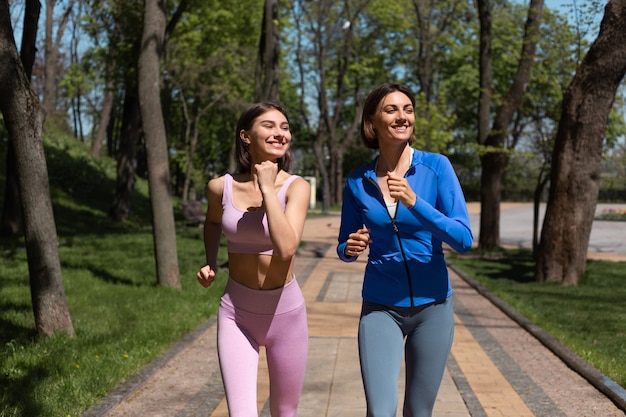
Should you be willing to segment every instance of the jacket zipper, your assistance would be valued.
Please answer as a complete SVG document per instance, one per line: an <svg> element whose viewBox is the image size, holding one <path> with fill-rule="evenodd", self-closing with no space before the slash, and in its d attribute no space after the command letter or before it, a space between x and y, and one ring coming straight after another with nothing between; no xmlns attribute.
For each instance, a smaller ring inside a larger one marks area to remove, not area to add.
<svg viewBox="0 0 626 417"><path fill-rule="evenodd" d="M415 307L413 293L412 281L411 277L410 270L406 256L399 233L399 229L396 222L397 213L400 205L401 204L397 203L393 218L390 214L389 211L386 207L383 194L378 185L373 179L369 178L369 179L376 187L378 189L387 213L391 221L394 232L398 240L399 246L402 256L407 276L408 286L409 287L410 305L412 308Z"/></svg>
<svg viewBox="0 0 626 417"><path fill-rule="evenodd" d="M410 271L400 236L398 227L395 218L397 214L400 204L397 204L395 213L392 219L390 215L392 223L393 228L398 240L400 250L402 255L403 261L407 275L410 299L410 304L412 308L415 307L414 303L412 281Z"/></svg>

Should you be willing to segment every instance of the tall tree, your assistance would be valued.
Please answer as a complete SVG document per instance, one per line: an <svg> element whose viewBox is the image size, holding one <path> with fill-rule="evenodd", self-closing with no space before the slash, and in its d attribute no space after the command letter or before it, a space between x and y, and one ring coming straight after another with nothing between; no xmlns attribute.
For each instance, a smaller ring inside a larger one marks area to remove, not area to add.
<svg viewBox="0 0 626 417"><path fill-rule="evenodd" d="M7 236L16 236L19 234L21 222L21 215L15 151L13 144L10 140L8 144L6 158L6 173L4 201L2 216L0 220L0 235ZM36 45L37 29L41 6L39 0L26 0L24 16L24 26L22 37L20 57L28 80L31 79L33 66L36 54Z"/></svg>
<svg viewBox="0 0 626 417"><path fill-rule="evenodd" d="M262 1L252 0L225 3L218 0L205 0L194 5L176 27L176 31L168 42L164 62L164 92L162 96L171 97L169 116L168 141L170 147L179 150L171 160L170 167L178 173L175 177L176 192L182 191L183 200L193 197L194 192L203 192L207 179L236 168L233 141L224 140L234 128L238 115L254 98L256 66L249 64L258 60L260 35L263 13ZM197 30L200 24L203 28L202 32ZM259 28L258 32L248 28Z"/></svg>
<svg viewBox="0 0 626 417"><path fill-rule="evenodd" d="M157 275L159 285L180 288L180 282L176 244L176 234L171 192L167 141L160 97L160 66L164 43L166 24L164 0L145 0L145 7L142 42L138 65L139 85L139 99L143 128L145 136L148 168L148 177L153 219L153 229Z"/></svg>
<svg viewBox="0 0 626 417"><path fill-rule="evenodd" d="M132 198L136 180L135 176L136 172L136 149L139 145L139 139L142 135L141 124L141 117L140 112L136 77L132 75L126 78L124 93L125 93L122 115L121 129L118 144L116 151L116 183L112 206L111 207L109 213L112 218L119 221L124 221L130 216L132 207Z"/></svg>
<svg viewBox="0 0 626 417"><path fill-rule="evenodd" d="M371 0L348 0L341 2L324 0L317 2L300 1L294 9L293 17L297 35L296 57L302 94L300 110L313 146L317 169L321 177L322 197L322 209L325 213L330 206L341 201L343 189L343 159L346 149L355 142L360 114L360 105L363 99L363 74L373 70L364 63L357 63L360 56L367 62L369 51L358 50L359 42L371 41L374 30L361 21ZM308 94L314 94L313 101L317 106L315 112L317 117L309 117L309 104L306 99Z"/></svg>
<svg viewBox="0 0 626 417"><path fill-rule="evenodd" d="M180 91L181 103L186 124L184 136L185 160L184 180L182 196L182 201L187 202L192 194L196 194L191 191L192 174L194 162L199 136L200 119L221 99L221 96L216 97L212 102L206 103L203 108L199 108L202 98L198 92L202 89L200 87L195 93L193 98L189 104L182 88Z"/></svg>
<svg viewBox="0 0 626 417"><path fill-rule="evenodd" d="M452 123L446 125L445 121L451 122L453 118L445 114L449 111L449 103L438 105L445 93L443 86L445 78L440 75L443 70L446 54L440 52L448 48L442 46L449 44L458 30L467 31L466 22L471 19L466 16L471 12L467 1L457 0L434 1L430 0L412 0L416 16L416 39L415 56L411 56L410 66L419 83L419 94L417 98L415 132L419 142L416 146L431 152L441 152L445 147L452 136L453 128ZM441 138L447 132L448 139Z"/></svg>
<svg viewBox="0 0 626 417"><path fill-rule="evenodd" d="M77 0L69 0L66 6L60 14L58 21L55 18L57 0L46 0L46 6L45 11L46 15L45 22L44 53L45 65L44 69L45 73L43 101L43 109L47 117L55 111L56 99L56 92L58 88L59 79L58 68L59 53L66 26L69 21L71 11ZM54 31L55 24L57 29L55 34Z"/></svg>
<svg viewBox="0 0 626 417"><path fill-rule="evenodd" d="M567 285L577 285L585 270L588 246L599 191L600 167L608 117L619 86L626 74L626 0L610 0L606 6L599 33L579 67L565 94L552 159L550 189L536 266L536 280L541 281L555 281Z"/></svg>
<svg viewBox="0 0 626 417"><path fill-rule="evenodd" d="M278 101L278 91L279 79L278 75L280 32L278 24L279 20L279 4L278 0L265 0L261 36L259 44L259 52L255 80L255 101L269 100L272 101Z"/></svg>
<svg viewBox="0 0 626 417"><path fill-rule="evenodd" d="M105 82L105 89L97 135L94 139L94 147L101 146L105 133L108 139L107 152L117 160L116 183L111 207L109 213L112 218L119 221L124 221L131 215L134 190L137 170L140 165L137 160L137 150L143 143L138 94L137 67L137 57L140 53L144 7L143 2L138 0L126 1L91 1L87 24L84 26L94 45L88 56L94 61L90 66L100 69L99 77Z"/></svg>
<svg viewBox="0 0 626 417"><path fill-rule="evenodd" d="M114 138L118 130L123 131L125 126L115 128L116 114L123 105L119 102L124 98L125 92L124 87L129 84L128 78L132 77L136 78L136 69L138 49L141 35L141 22L143 5L135 1L118 1L92 0L86 4L87 9L83 19L82 29L89 38L87 43L92 46L84 52L82 66L93 69L86 77L96 77L93 83L102 87L102 92L95 97L102 97L102 101L94 104L94 119L95 131L91 147L91 155L98 157L106 142L108 155L116 155L116 142ZM132 132L133 136L138 137L137 132ZM136 90L136 81L133 86ZM116 194L116 200L120 197Z"/></svg>
<svg viewBox="0 0 626 417"><path fill-rule="evenodd" d="M530 0L524 33L522 50L516 73L508 91L498 106L489 132L480 144L484 146L485 150L480 159L482 168L481 183L481 209L479 239L479 249L486 251L494 250L500 243L500 204L502 196L502 182L508 159L504 146L510 125L516 112L519 108L530 81L532 66L536 48L539 38L539 28L543 6L543 0ZM490 48L490 42L487 38L491 36L483 26L491 19L487 16L480 17L481 27L480 48ZM479 13L490 13L489 0L477 0ZM486 86L481 85L481 107L484 112L485 101L489 90L482 91ZM484 69L485 59L491 54L481 50L481 65ZM479 119L479 124L484 124L484 120ZM484 113L478 115L484 118ZM478 133L485 135L483 131Z"/></svg>
<svg viewBox="0 0 626 417"><path fill-rule="evenodd" d="M489 132L492 82L492 47L491 43L492 21L491 7L488 0L477 0L478 15L480 23L479 36L479 89L478 112L478 120L477 124L478 138L478 143L485 143Z"/></svg>
<svg viewBox="0 0 626 417"><path fill-rule="evenodd" d="M42 135L43 117L39 99L31 88L30 83L17 51L10 19L8 0L0 0L0 63L0 107L9 136L15 150L19 190L24 223L24 231L29 270L32 303L37 331L44 336L49 336L62 331L74 336L74 331L65 296L58 253L58 242L48 182L48 173L43 147Z"/></svg>
<svg viewBox="0 0 626 417"><path fill-rule="evenodd" d="M113 71L114 63L112 62L113 58L107 62L105 73L105 78L104 95L97 130L93 139L90 154L96 157L100 156L101 151L104 144L106 135L108 130L114 105L115 94L114 89Z"/></svg>

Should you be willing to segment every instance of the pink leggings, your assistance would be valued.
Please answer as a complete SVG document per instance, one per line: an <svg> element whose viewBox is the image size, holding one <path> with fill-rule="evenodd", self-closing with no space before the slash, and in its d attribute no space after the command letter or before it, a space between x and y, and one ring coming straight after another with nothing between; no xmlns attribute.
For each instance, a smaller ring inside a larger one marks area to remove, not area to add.
<svg viewBox="0 0 626 417"><path fill-rule="evenodd" d="M308 349L308 334L306 309L302 292L295 278L284 287L272 290L257 290L249 288L229 278L218 312L217 338L219 359L230 417L257 417L257 377L260 346L265 346L268 365L270 385L270 412L273 417L295 417L303 385Z"/></svg>

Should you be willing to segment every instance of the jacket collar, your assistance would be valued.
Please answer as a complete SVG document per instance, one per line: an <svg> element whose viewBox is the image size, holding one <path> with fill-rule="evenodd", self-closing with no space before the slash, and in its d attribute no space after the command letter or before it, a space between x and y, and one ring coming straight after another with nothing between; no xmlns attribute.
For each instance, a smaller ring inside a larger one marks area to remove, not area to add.
<svg viewBox="0 0 626 417"><path fill-rule="evenodd" d="M376 180L376 175L375 168L378 160L380 156L378 154L369 164L365 166L364 177L369 180ZM411 164L410 162L409 171L418 164L420 156L420 152L414 148L410 148L412 149L411 156Z"/></svg>

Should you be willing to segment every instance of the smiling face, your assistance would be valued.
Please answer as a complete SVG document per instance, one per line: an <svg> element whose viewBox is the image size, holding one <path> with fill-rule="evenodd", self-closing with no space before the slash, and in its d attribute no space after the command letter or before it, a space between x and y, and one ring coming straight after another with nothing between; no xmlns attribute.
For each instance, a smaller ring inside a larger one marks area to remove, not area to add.
<svg viewBox="0 0 626 417"><path fill-rule="evenodd" d="M416 141L414 130L414 116L415 98L410 88L403 84L391 83L384 83L373 89L368 95L363 104L360 132L361 139L364 145L371 149L379 149L379 135L384 135L385 138L394 137L389 135L389 123L388 119L396 118L397 129L392 129L391 132L395 132L394 135L399 134L402 128L398 125L404 124L411 133L408 140L410 146ZM378 124L377 128L378 132L374 129L374 123ZM404 121L400 120L404 117Z"/></svg>
<svg viewBox="0 0 626 417"><path fill-rule="evenodd" d="M409 97L400 91L395 91L388 94L382 99L378 105L375 113L371 118L371 126L378 139L379 143L391 141L399 141L404 142L410 140L413 134L414 123L415 119L414 112L414 107Z"/></svg>
<svg viewBox="0 0 626 417"><path fill-rule="evenodd" d="M285 115L277 109L271 109L255 118L250 129L240 131L240 140L249 147L249 151L253 161L258 162L265 160L276 160L282 157L288 151L291 140L291 133L289 127L289 123Z"/></svg>

